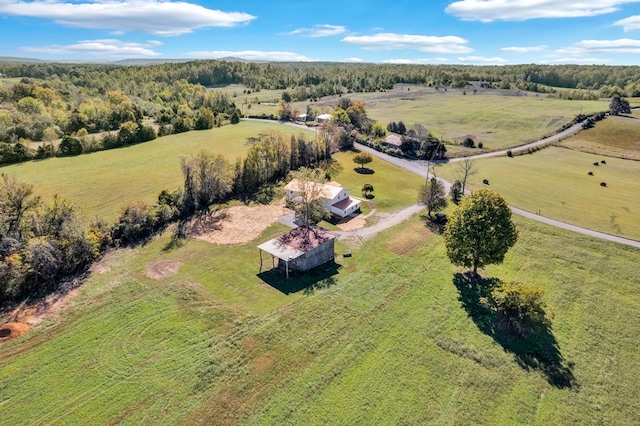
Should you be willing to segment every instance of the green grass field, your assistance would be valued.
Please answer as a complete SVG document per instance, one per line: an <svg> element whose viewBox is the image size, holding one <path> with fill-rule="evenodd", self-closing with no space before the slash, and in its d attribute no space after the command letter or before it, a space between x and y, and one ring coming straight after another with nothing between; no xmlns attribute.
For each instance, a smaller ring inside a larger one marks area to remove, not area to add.
<svg viewBox="0 0 640 426"><path fill-rule="evenodd" d="M490 184L489 188L503 195L510 205L554 219L606 233L640 240L640 199L637 195L640 191L640 162L605 157L556 147L551 147L529 155L476 160L477 174L470 178L467 187L472 190L487 186L482 183L483 179L488 179ZM436 174L450 181L455 180L458 166L455 162L436 168ZM606 164L592 165L605 159ZM607 187L599 186L602 181L607 182ZM591 171L595 176L587 175Z"/></svg>
<svg viewBox="0 0 640 426"><path fill-rule="evenodd" d="M475 95L469 89L464 96L461 89L436 90L432 87L401 84L385 92L344 94L343 96L364 102L370 117L385 124L394 121L402 121L408 126L421 123L434 134L449 142L448 151L453 156L469 155L483 151L476 149L467 149L458 144L467 137L472 137L477 143L482 141L484 151L493 151L521 145L553 134L564 124L569 123L577 114L607 111L609 107L608 101L572 101L549 98L544 95L526 92L526 96L504 95L500 90L479 92ZM244 114L276 114L278 107L274 105L258 105L255 101L256 96L263 102L279 102L283 90L271 90L248 94L241 93L247 88L241 85L231 85L219 88L237 96L233 100L239 108L242 104ZM293 108L303 114L309 104L318 113L330 111L338 104L339 96L324 97L313 103L306 101L292 103ZM248 103L252 103L251 109L247 109Z"/></svg>
<svg viewBox="0 0 640 426"><path fill-rule="evenodd" d="M358 93L343 95L351 98L364 101L370 117L385 124L394 121L403 121L408 127L417 123L423 125L434 134L454 144L447 147L449 152L454 155L476 153L481 150L469 150L456 145L468 136L484 144L484 150L494 151L524 144L552 134L564 124L570 122L577 114L604 111L608 110L608 101L571 101L548 98L541 94L528 93L524 96L503 95L498 91L479 92L475 95L467 89L467 95L462 95L462 89L436 90L432 87L409 85L398 85L391 91L375 93ZM320 100L317 107L336 106L338 97L327 97ZM306 104L296 104L300 110Z"/></svg>
<svg viewBox="0 0 640 426"><path fill-rule="evenodd" d="M182 173L180 167L180 157L194 155L203 150L223 154L232 162L244 156L247 147L245 143L248 137L254 137L264 130L274 130L287 134L299 135L302 130L274 123L244 122L234 126L226 126L205 131L196 131L163 137L149 142L129 147L64 158L55 158L0 167L0 173L14 175L20 180L34 185L37 193L47 201L56 193L68 199L81 209L86 217L100 217L107 220L116 219L119 209L127 204L139 200L151 203L156 201L158 193L164 189L174 190L182 185Z"/></svg>
<svg viewBox="0 0 640 426"><path fill-rule="evenodd" d="M640 407L640 391L633 373L640 368L640 353L635 349L640 338L639 251L575 235L516 218L521 238L501 266L488 268L483 275L544 286L555 315L548 350L573 376L572 388L553 386L543 368L529 365L525 356L485 332L471 310L467 292L455 279L457 271L446 260L441 237L433 234L416 218L366 243L349 258L337 257L338 269L315 276L315 285L286 296L284 292L304 285L294 278L286 283L269 272L258 275L259 260L255 245L224 247L193 241L167 251L168 234L139 249L112 252L101 262L64 311L36 325L22 338L0 344L0 424L369 424L634 424ZM161 258L183 264L176 275L157 280L145 277L145 267ZM280 225L269 228L256 244L285 230Z"/></svg>
<svg viewBox="0 0 640 426"><path fill-rule="evenodd" d="M391 211L417 203L419 187L424 183L422 178L404 171L397 167L376 158L366 166L365 170L374 171L370 174L363 174L356 170L360 167L354 163L352 158L356 153L350 152L337 153L334 157L342 166L342 170L331 178L351 190L352 195L362 198L361 188L368 183L374 187L374 196L371 200L375 205L378 211Z"/></svg>
<svg viewBox="0 0 640 426"><path fill-rule="evenodd" d="M605 120L598 122L594 128L582 132L562 142L562 145L577 150L602 155L635 160L640 160L640 112L635 112L629 116L609 116Z"/></svg>

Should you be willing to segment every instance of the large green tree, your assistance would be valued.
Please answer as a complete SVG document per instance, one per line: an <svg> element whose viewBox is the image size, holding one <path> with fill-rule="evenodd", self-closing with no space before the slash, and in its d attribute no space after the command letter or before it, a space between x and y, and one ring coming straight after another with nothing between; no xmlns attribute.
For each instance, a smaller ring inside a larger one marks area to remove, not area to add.
<svg viewBox="0 0 640 426"><path fill-rule="evenodd" d="M506 253L516 243L518 236L517 230L511 219L511 211L502 196L490 190L483 189L463 198L461 203L451 215L444 232L444 236L447 254L453 264L460 266L473 268L473 272L477 275L477 270L488 264L502 263Z"/></svg>

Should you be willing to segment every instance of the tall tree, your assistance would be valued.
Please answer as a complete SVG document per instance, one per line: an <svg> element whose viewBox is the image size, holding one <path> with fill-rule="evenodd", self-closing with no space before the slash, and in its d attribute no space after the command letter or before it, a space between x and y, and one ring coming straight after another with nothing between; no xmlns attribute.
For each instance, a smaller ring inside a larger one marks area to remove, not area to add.
<svg viewBox="0 0 640 426"><path fill-rule="evenodd" d="M296 187L297 198L293 206L296 213L296 217L306 226L316 223L323 219L327 218L331 215L323 205L324 177L321 171L317 169L302 168L290 174L297 183L297 189Z"/></svg>
<svg viewBox="0 0 640 426"><path fill-rule="evenodd" d="M428 211L428 216L431 217L433 211L439 210L444 208L447 206L446 193L443 185L436 177L432 177L420 188L419 201L425 205Z"/></svg>
<svg viewBox="0 0 640 426"><path fill-rule="evenodd" d="M518 236L517 230L511 219L511 211L502 196L490 190L482 189L464 198L461 203L454 211L450 217L444 232L444 237L447 254L453 264L465 267L471 267L477 276L477 269L489 264L501 263L509 249L516 243Z"/></svg>
<svg viewBox="0 0 640 426"><path fill-rule="evenodd" d="M458 163L458 179L461 184L461 195L464 196L467 180L471 176L477 173L474 160L468 158L464 158L464 160Z"/></svg>

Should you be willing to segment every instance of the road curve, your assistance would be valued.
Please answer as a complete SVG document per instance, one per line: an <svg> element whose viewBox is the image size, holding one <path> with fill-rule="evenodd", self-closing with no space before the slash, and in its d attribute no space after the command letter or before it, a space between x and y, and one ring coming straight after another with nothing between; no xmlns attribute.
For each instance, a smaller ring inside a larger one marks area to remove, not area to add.
<svg viewBox="0 0 640 426"><path fill-rule="evenodd" d="M640 241L633 240L612 235L580 227L563 222L548 218L517 208L510 206L513 213L527 218L553 226L585 235L610 241L635 247L640 249ZM422 177L427 178L427 162L419 160L409 160L393 157L360 144L356 144L358 149L368 152L383 160L391 163L403 169ZM450 190L451 183L440 178L437 179L444 185L447 192ZM483 154L481 158L487 158L487 156L494 156L501 155L501 152L496 152L491 155ZM478 158L478 156L466 158ZM547 139L545 143L550 143Z"/></svg>
<svg viewBox="0 0 640 426"><path fill-rule="evenodd" d="M513 213L545 224L589 236L633 247L640 248L640 241L620 237L584 228L538 215L521 209L509 206ZM357 149L367 152L383 160L403 169L426 179L429 175L427 169L428 162L424 160L410 160L394 157L364 145L356 143L354 144ZM557 141L578 131L582 128L582 124L579 123L555 135L534 142L510 149L513 152L525 151L530 148L548 144ZM463 161L465 158L470 159L480 159L498 156L506 155L508 150L502 150L479 155L449 160L449 162ZM452 183L439 178L438 179L444 186L448 193ZM313 131L315 129L292 123L281 123L284 124L290 124L305 130ZM264 120L272 123L272 120Z"/></svg>

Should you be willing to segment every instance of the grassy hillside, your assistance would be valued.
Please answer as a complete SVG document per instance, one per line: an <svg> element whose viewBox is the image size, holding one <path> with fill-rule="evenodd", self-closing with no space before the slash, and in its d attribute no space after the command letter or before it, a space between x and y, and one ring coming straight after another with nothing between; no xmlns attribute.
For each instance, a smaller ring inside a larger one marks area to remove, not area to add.
<svg viewBox="0 0 640 426"><path fill-rule="evenodd" d="M437 136L453 143L459 143L466 137L472 137L477 143L482 142L487 150L497 150L520 145L552 134L564 124L570 122L577 114L604 111L608 110L608 103L604 101L573 101L553 99L531 93L521 96L506 95L499 91L478 92L475 96L469 89L464 96L462 89L436 90L432 87L397 85L394 90L381 93L360 93L344 95L351 98L364 101L370 117L385 124L394 121L402 121L408 126L418 123L423 125ZM448 146L450 153L477 152L479 150L467 150L457 146ZM319 105L337 105L338 97L321 99Z"/></svg>
<svg viewBox="0 0 640 426"><path fill-rule="evenodd" d="M513 424L633 424L640 409L640 390L632 373L640 368L640 355L636 349L640 327L637 267L640 251L560 231L517 218L521 238L502 266L489 268L484 275L541 285L554 312L552 333L543 349L573 377L571 388L552 384L544 361L538 365L506 341L483 331L482 318L474 314L472 298L446 259L441 236L430 234L416 218L354 250L352 258L337 257L338 269L324 271L313 286L287 296L283 291L304 283L294 280L286 282L270 273L259 274L256 245L222 247L192 240L168 250L169 235L137 250L113 252L100 263L65 310L33 327L24 337L0 345L1 424L88 424L124 422L134 424L380 424L384 423ZM144 271L160 259L181 265L178 274L159 279L148 278ZM259 242L280 233L284 227L269 227Z"/></svg>
<svg viewBox="0 0 640 426"><path fill-rule="evenodd" d="M14 175L22 181L33 184L37 193L47 199L56 193L69 199L83 210L87 217L98 216L105 219L115 219L120 208L129 203L140 200L150 203L154 203L159 192L164 189L174 190L182 185L182 176L179 157L193 155L202 150L224 154L232 162L246 153L246 138L256 136L264 130L275 130L287 134L297 135L303 130L274 123L256 122L242 122L234 126L226 126L205 131L195 131L159 138L153 141L129 147L83 155L77 157L55 158L0 167L0 173Z"/></svg>
<svg viewBox="0 0 640 426"><path fill-rule="evenodd" d="M640 119L640 112L635 112L629 116L611 116L600 122L598 122L594 128L584 131L562 142L562 145L577 150L603 155L636 160L640 160Z"/></svg>
<svg viewBox="0 0 640 426"><path fill-rule="evenodd" d="M504 195L510 205L551 218L607 233L640 240L640 199L637 195L640 191L640 183L637 178L640 172L640 162L606 157L554 147L550 147L530 155L477 160L476 167L478 173L470 178L468 184L468 189L477 189L487 186L482 183L485 178L489 180L490 188ZM458 164L453 163L437 167L436 172L439 176L451 181L456 179ZM602 181L607 182L607 187L599 186ZM607 164L600 164L603 159ZM595 175L589 176L590 170Z"/></svg>

